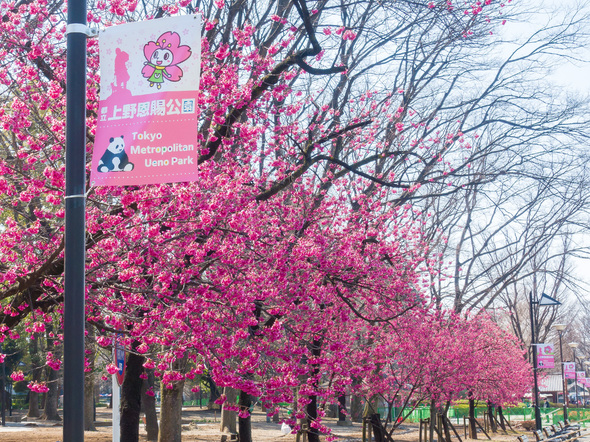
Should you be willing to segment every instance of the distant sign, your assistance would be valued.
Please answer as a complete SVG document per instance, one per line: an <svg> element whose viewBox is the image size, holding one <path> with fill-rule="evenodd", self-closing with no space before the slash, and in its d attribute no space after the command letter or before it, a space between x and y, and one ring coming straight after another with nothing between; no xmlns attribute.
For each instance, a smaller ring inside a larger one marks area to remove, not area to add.
<svg viewBox="0 0 590 442"><path fill-rule="evenodd" d="M548 343L548 344L542 343L544 344L536 344L537 354L537 368L554 368L555 364L554 359L554 354L555 352L553 344Z"/></svg>
<svg viewBox="0 0 590 442"><path fill-rule="evenodd" d="M124 346L120 342L123 337L123 333L118 333L115 345L115 363L118 369L119 370L115 373L117 380L118 385L121 386L123 382L124 378L126 364L125 351Z"/></svg>
<svg viewBox="0 0 590 442"><path fill-rule="evenodd" d="M199 146L197 138L199 110L197 104L200 67L200 15L190 15L131 23L107 28L100 33L100 59L101 85L97 127L94 144L91 173L91 185L135 185L187 181L195 181Z"/></svg>
<svg viewBox="0 0 590 442"><path fill-rule="evenodd" d="M564 377L567 379L575 379L575 363L573 362L565 362L564 365Z"/></svg>

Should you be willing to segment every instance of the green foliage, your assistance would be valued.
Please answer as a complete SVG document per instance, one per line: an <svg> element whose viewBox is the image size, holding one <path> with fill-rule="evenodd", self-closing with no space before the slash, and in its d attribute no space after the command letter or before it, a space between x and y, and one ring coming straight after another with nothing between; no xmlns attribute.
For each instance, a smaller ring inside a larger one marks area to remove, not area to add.
<svg viewBox="0 0 590 442"><path fill-rule="evenodd" d="M28 383L27 379L22 381L18 381L13 384L13 389L15 393L28 393L29 389L27 387Z"/></svg>
<svg viewBox="0 0 590 442"><path fill-rule="evenodd" d="M23 358L23 352L17 340L7 339L2 345L2 353L6 355L4 362L5 364L5 369L7 377L11 373L16 370L20 362Z"/></svg>

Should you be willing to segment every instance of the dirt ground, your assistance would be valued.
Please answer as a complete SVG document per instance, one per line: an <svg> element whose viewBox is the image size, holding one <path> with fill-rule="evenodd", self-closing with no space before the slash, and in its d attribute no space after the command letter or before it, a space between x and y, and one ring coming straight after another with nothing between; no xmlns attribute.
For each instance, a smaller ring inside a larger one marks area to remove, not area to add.
<svg viewBox="0 0 590 442"><path fill-rule="evenodd" d="M27 421L20 421L23 413L14 412L12 418L7 417L6 427L0 427L0 442L62 442L62 424L54 422ZM204 441L220 441L221 435L219 428L219 412L197 407L186 407L183 411L183 429L182 438L183 442ZM289 442L296 442L296 435L282 435L280 424L266 421L265 413L254 411L252 422L254 442L268 442L272 441ZM97 432L85 432L85 442L112 442L111 410L103 409L97 409ZM356 423L350 427L336 426L336 419L326 419L325 421L332 430L333 435L338 436L339 440L350 442L360 442L362 438L362 424ZM418 442L419 437L417 424L408 424L401 427L396 433L395 441L406 442ZM517 434L502 435L494 435L494 441L505 442L515 442ZM140 429L140 441L147 441L145 430L141 424ZM488 440L482 435L481 440ZM12 420L21 422L11 422Z"/></svg>

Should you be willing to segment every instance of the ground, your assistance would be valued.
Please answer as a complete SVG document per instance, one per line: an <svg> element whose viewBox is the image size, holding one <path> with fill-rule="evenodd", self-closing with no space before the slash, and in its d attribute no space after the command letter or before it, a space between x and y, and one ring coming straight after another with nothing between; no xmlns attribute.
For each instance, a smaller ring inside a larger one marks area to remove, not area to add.
<svg viewBox="0 0 590 442"><path fill-rule="evenodd" d="M12 418L7 416L6 427L0 427L0 442L62 442L62 423L37 421L25 422L9 422L20 420L24 414L15 411ZM219 412L197 407L186 407L183 411L183 442L204 441L220 441L221 437L219 430ZM268 442L272 441L289 442L296 442L296 435L282 435L280 424L266 421L265 414L256 410L253 414L253 441L258 442ZM97 432L85 432L85 442L112 442L111 411L103 408L97 410ZM333 434L339 436L339 440L350 442L360 442L362 438L362 424L356 423L351 427L336 426L336 419L326 419L327 424L332 430ZM396 434L395 441L406 442L419 442L418 424L404 424ZM515 442L517 434L512 433L508 435L498 434L493 436L494 441L505 442ZM146 441L146 434L142 424L140 434L140 441ZM482 441L488 440L484 435L480 435Z"/></svg>

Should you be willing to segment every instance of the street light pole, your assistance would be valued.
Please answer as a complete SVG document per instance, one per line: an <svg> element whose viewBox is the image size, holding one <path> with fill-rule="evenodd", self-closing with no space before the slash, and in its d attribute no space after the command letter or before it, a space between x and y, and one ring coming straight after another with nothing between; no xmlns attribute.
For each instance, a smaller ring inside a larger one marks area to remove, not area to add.
<svg viewBox="0 0 590 442"><path fill-rule="evenodd" d="M574 371L575 393L575 402L577 406L578 404L578 380L577 375L576 354L576 349L579 345L579 343L574 342L567 344L573 349L573 353Z"/></svg>
<svg viewBox="0 0 590 442"><path fill-rule="evenodd" d="M85 0L70 0L68 4L67 24L66 31L67 39L66 82L66 114L65 195L64 199L65 211L64 282L64 337L63 341L64 369L63 440L70 442L84 442L84 387L85 325L85 257L86 239L85 235L86 179L86 96L87 13L87 5Z"/></svg>
<svg viewBox="0 0 590 442"><path fill-rule="evenodd" d="M580 364L580 368L583 372L584 368L585 356L581 355L578 358L578 360ZM580 379L580 383L582 384L582 404L584 407L585 401L585 391L584 384ZM584 376L585 378L585 374L584 372Z"/></svg>
<svg viewBox="0 0 590 442"><path fill-rule="evenodd" d="M543 292L539 301L534 301L532 290L529 296L530 315L531 323L531 335L532 339L531 344L533 364L534 384L534 398L535 422L536 430L542 430L541 414L539 404L539 396L537 370L537 344L535 336L536 330L536 324L533 306L535 304L542 306L557 306L562 303L544 293Z"/></svg>
<svg viewBox="0 0 590 442"><path fill-rule="evenodd" d="M560 355L561 369L562 385L563 391L563 411L564 421L567 420L568 415L567 406L568 401L567 388L567 384L564 373L564 363L562 341L562 336L564 329L565 331L566 325L564 324L556 324L552 327L558 332L559 338Z"/></svg>
<svg viewBox="0 0 590 442"><path fill-rule="evenodd" d="M584 380L582 388L583 398L583 406L585 409L586 405L586 395L585 380ZM585 362L584 358L580 358L580 363L581 367L584 372L584 377L585 379L586 375L584 366L586 361Z"/></svg>
<svg viewBox="0 0 590 442"><path fill-rule="evenodd" d="M530 304L531 330L531 335L532 339L531 344L533 364L534 384L534 392L533 397L534 403L535 425L537 430L541 430L542 426L540 410L539 405L538 382L537 375L537 351L535 334L536 332L536 327L534 314L533 309L533 304L539 303L533 301L533 295L531 291L529 298Z"/></svg>

